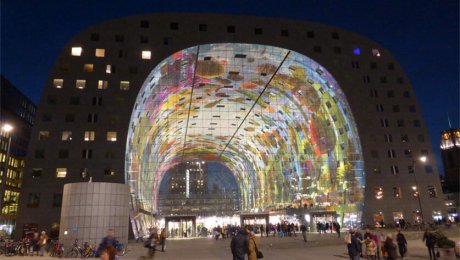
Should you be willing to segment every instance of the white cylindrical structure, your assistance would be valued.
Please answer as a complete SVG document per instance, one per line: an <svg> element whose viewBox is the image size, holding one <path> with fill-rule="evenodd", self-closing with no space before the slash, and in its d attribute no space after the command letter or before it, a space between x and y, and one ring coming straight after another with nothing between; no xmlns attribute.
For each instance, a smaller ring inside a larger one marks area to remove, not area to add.
<svg viewBox="0 0 460 260"><path fill-rule="evenodd" d="M75 239L78 239L79 243L87 242L99 244L101 239L106 235L108 229L113 229L116 237L120 243L127 244L128 240L129 212L129 186L125 184L96 182L92 183L83 182L85 183L70 183L64 185L60 226L60 234L59 239L66 249L71 247Z"/></svg>

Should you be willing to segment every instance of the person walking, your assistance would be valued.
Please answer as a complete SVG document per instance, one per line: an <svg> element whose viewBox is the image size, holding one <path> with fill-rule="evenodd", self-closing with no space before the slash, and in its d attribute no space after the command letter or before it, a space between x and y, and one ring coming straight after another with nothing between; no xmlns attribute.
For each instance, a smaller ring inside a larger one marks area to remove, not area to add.
<svg viewBox="0 0 460 260"><path fill-rule="evenodd" d="M348 254L350 258L350 260L359 260L360 258L360 244L361 244L354 235L355 231L352 229L346 234L345 239L345 240L347 247Z"/></svg>
<svg viewBox="0 0 460 260"><path fill-rule="evenodd" d="M237 235L232 238L230 246L233 257L233 260L244 260L245 256L245 255L248 251L248 240L247 231L242 229L240 230L239 230Z"/></svg>
<svg viewBox="0 0 460 260"><path fill-rule="evenodd" d="M114 235L114 230L112 229L108 229L107 232L107 236L102 239L96 252L96 256L100 256L101 254L104 250L106 248L109 246L111 246L118 250L118 249L120 246L120 244Z"/></svg>
<svg viewBox="0 0 460 260"><path fill-rule="evenodd" d="M398 258L396 249L396 245L393 242L393 240L390 233L387 237L385 242L383 246L385 251L386 252L388 256L387 257L388 260L395 260Z"/></svg>
<svg viewBox="0 0 460 260"><path fill-rule="evenodd" d="M399 252L402 259L405 259L405 255L407 251L407 242L405 238L404 234L402 234L401 229L398 229L398 233L396 239L398 246Z"/></svg>
<svg viewBox="0 0 460 260"><path fill-rule="evenodd" d="M40 256L44 256L45 247L47 243L48 237L45 231L42 231L39 237L38 243L37 243L39 247L39 252Z"/></svg>
<svg viewBox="0 0 460 260"><path fill-rule="evenodd" d="M336 223L335 226L335 228L339 239L341 236L340 231L341 227L339 223L338 222L334 222Z"/></svg>
<svg viewBox="0 0 460 260"><path fill-rule="evenodd" d="M307 233L307 229L305 225L306 224L301 224L300 229L302 233L303 238L305 243L307 242L307 236L306 231Z"/></svg>
<svg viewBox="0 0 460 260"><path fill-rule="evenodd" d="M250 231L249 233L248 244L248 250L247 252L248 256L248 260L257 260L257 253L258 247L256 239L254 232Z"/></svg>
<svg viewBox="0 0 460 260"><path fill-rule="evenodd" d="M423 240L421 241L424 241L429 253L430 259L438 260L437 259L436 254L434 248L436 241L434 235L427 229L424 234L423 236Z"/></svg>
<svg viewBox="0 0 460 260"><path fill-rule="evenodd" d="M165 228L163 228L160 234L160 240L161 248L161 252L165 252L165 244L167 236Z"/></svg>

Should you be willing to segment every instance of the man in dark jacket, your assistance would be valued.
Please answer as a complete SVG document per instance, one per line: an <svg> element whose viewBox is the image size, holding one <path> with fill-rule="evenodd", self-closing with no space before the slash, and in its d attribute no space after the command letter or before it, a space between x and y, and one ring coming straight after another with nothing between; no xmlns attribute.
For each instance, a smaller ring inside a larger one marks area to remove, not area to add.
<svg viewBox="0 0 460 260"><path fill-rule="evenodd" d="M237 235L232 238L231 243L231 249L233 257L233 260L244 260L246 254L248 250L248 238L247 231L243 229L239 231Z"/></svg>
<svg viewBox="0 0 460 260"><path fill-rule="evenodd" d="M407 242L405 238L404 234L402 234L401 229L398 229L398 233L396 238L400 255L402 259L403 258L404 260L405 254L407 251Z"/></svg>
<svg viewBox="0 0 460 260"><path fill-rule="evenodd" d="M114 230L112 229L108 229L107 234L107 236L103 238L97 250L97 256L99 256L106 247L111 246L118 250L120 248L120 244L116 238L114 236Z"/></svg>

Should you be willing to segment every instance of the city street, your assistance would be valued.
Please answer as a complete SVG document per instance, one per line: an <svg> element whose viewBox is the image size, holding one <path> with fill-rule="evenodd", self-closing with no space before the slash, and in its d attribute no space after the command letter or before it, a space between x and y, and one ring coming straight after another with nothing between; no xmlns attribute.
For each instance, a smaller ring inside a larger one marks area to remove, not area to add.
<svg viewBox="0 0 460 260"><path fill-rule="evenodd" d="M342 238L336 238L335 235L328 234L324 235L313 234L309 234L310 241L304 243L301 236L282 238L265 237L259 238L261 242L260 250L264 253L264 259L270 260L291 259L348 259L346 248ZM230 239L222 239L216 240L209 238L197 238L195 239L187 239L167 240L166 252L157 252L154 259L198 259L202 260L207 259L231 259L230 246ZM408 233L405 234L408 238L408 255L405 259L429 259L427 250L420 238L421 233ZM141 243L130 243L128 246L128 253L119 259L141 259L146 252ZM9 257L9 259L26 259L32 257ZM457 232L455 240L460 242L460 237ZM39 258L45 260L56 258L48 257L41 257Z"/></svg>

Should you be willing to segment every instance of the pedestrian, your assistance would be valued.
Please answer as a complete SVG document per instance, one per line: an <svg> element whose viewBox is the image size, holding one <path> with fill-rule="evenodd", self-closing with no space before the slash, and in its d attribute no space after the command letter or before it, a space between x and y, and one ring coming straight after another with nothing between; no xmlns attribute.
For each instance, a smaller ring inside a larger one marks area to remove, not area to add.
<svg viewBox="0 0 460 260"><path fill-rule="evenodd" d="M165 248L165 244L167 236L165 228L163 228L160 234L160 240L161 248L161 252L165 252L164 250Z"/></svg>
<svg viewBox="0 0 460 260"><path fill-rule="evenodd" d="M33 256L36 251L37 257L38 255L39 247L38 243L39 239L39 234L38 232L34 232L31 240L30 247L31 256Z"/></svg>
<svg viewBox="0 0 460 260"><path fill-rule="evenodd" d="M342 237L341 236L340 231L341 227L339 223L338 222L334 222L337 224L335 226L337 234L338 234L338 238Z"/></svg>
<svg viewBox="0 0 460 260"><path fill-rule="evenodd" d="M143 244L143 232L141 228L138 232L138 237L136 238L136 242L142 242Z"/></svg>
<svg viewBox="0 0 460 260"><path fill-rule="evenodd" d="M300 227L300 229L302 233L303 238L305 243L307 242L307 236L306 231L307 233L307 229L305 225L306 224L302 224Z"/></svg>
<svg viewBox="0 0 460 260"><path fill-rule="evenodd" d="M233 256L233 260L244 260L245 256L245 255L248 251L248 238L246 230L242 229L238 231L237 235L232 238L230 248L231 246L231 251Z"/></svg>
<svg viewBox="0 0 460 260"><path fill-rule="evenodd" d="M367 259L374 260L376 259L377 246L374 240L369 236L369 237L365 239L366 251L366 253Z"/></svg>
<svg viewBox="0 0 460 260"><path fill-rule="evenodd" d="M39 237L38 243L40 256L44 256L45 247L47 243L48 237L45 231L42 231Z"/></svg>
<svg viewBox="0 0 460 260"><path fill-rule="evenodd" d="M378 237L375 233L371 232L371 236L372 240L374 240L376 247L376 259L380 259L380 254L381 256L380 249L380 245Z"/></svg>
<svg viewBox="0 0 460 260"><path fill-rule="evenodd" d="M363 245L364 241L363 237L359 230L355 230L354 235L356 238L356 239L359 243L358 248L359 246L359 251L360 257L363 257L362 243Z"/></svg>
<svg viewBox="0 0 460 260"><path fill-rule="evenodd" d="M405 255L407 251L407 242L405 238L404 234L402 234L401 229L398 229L398 233L396 239L398 246L399 252L402 259L405 259Z"/></svg>
<svg viewBox="0 0 460 260"><path fill-rule="evenodd" d="M423 241L424 241L429 253L430 259L432 259L436 260L437 258L434 248L435 244L436 244L436 240L432 232L427 229L424 234L423 237Z"/></svg>
<svg viewBox="0 0 460 260"><path fill-rule="evenodd" d="M118 250L118 249L120 246L120 244L114 235L114 230L112 229L108 229L107 232L107 236L102 239L96 252L96 256L100 256L106 247L111 246L114 248Z"/></svg>
<svg viewBox="0 0 460 260"><path fill-rule="evenodd" d="M360 251L359 247L361 243L358 241L354 235L355 232L352 228L345 236L345 242L347 246L347 249L350 260L359 260L360 258Z"/></svg>
<svg viewBox="0 0 460 260"><path fill-rule="evenodd" d="M258 247L256 239L254 232L250 231L249 233L248 242L248 250L247 252L248 256L248 260L257 260L257 251Z"/></svg>
<svg viewBox="0 0 460 260"><path fill-rule="evenodd" d="M147 241L144 243L144 247L147 248L147 254L146 258L153 258L155 254L156 250L156 246L159 238L158 235L157 229L155 228L150 228L150 234Z"/></svg>
<svg viewBox="0 0 460 260"><path fill-rule="evenodd" d="M387 259L390 260L395 260L398 258L396 248L397 248L393 241L391 234L388 234L385 242L383 246L385 251L387 254Z"/></svg>
<svg viewBox="0 0 460 260"><path fill-rule="evenodd" d="M117 254L117 250L113 247L112 246L108 246L101 252L100 259L103 260L115 260L116 254Z"/></svg>

